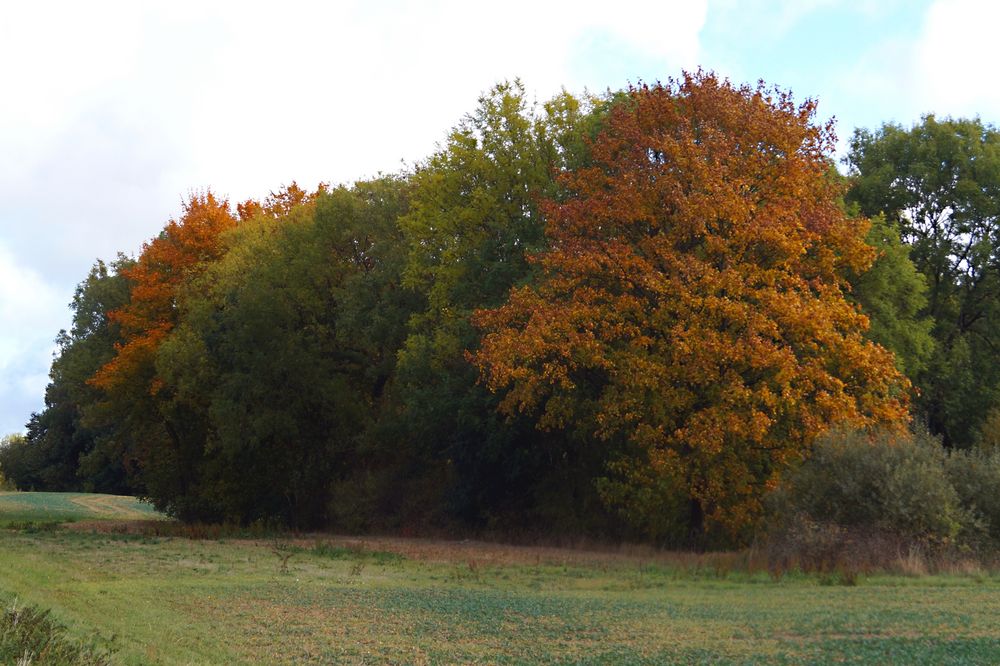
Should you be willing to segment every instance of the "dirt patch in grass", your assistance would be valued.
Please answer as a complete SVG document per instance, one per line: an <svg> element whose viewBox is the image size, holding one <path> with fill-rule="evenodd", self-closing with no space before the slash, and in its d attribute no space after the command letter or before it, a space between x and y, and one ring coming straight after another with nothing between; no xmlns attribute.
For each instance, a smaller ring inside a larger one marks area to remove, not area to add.
<svg viewBox="0 0 1000 666"><path fill-rule="evenodd" d="M118 534L147 535L154 536L157 529L167 521L161 520L116 520L98 519L100 520L83 520L62 524L61 527L70 531L79 532L105 534Z"/></svg>
<svg viewBox="0 0 1000 666"><path fill-rule="evenodd" d="M135 500L130 497L95 494L96 495L82 495L71 498L71 502L93 513L107 516L111 519L122 519L139 520L148 519L149 512L129 506Z"/></svg>
<svg viewBox="0 0 1000 666"><path fill-rule="evenodd" d="M599 566L625 562L695 569L717 570L746 569L749 555L742 552L701 553L662 551L640 546L603 547L591 549L514 545L475 540L457 540L370 536L361 537L320 534L311 534L293 538L293 544L309 549L323 543L333 547L364 551L373 551L397 553L406 559L465 564L473 571L478 568L511 565L544 565L567 566L574 565Z"/></svg>
<svg viewBox="0 0 1000 666"><path fill-rule="evenodd" d="M106 534L123 534L237 541L266 546L276 541L304 549L323 547L361 552L385 552L397 554L407 559L466 565L473 572L481 568L511 565L600 566L621 563L654 565L695 571L702 570L716 574L760 568L748 552L720 552L700 553L656 550L647 546L628 545L616 546L565 547L513 545L480 540L460 540L383 536L347 536L323 533L291 534L262 538L248 537L247 530L232 526L186 525L172 521L148 520L84 520L64 525L68 530Z"/></svg>

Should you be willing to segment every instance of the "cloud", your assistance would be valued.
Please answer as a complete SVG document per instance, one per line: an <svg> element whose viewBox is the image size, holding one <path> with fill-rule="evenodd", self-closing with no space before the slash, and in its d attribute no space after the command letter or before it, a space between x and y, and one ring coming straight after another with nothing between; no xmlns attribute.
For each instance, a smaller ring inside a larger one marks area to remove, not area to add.
<svg viewBox="0 0 1000 666"><path fill-rule="evenodd" d="M295 177L308 183L331 179L341 181L399 168L400 160L415 161L425 156L447 129L473 106L479 93L500 80L519 76L543 98L565 85L571 89L615 87L622 81L596 80L593 75L612 72L661 77L698 64L698 35L707 14L707 0L684 2L621 0L612 11L598 1L552 2L510 0L501 6L460 0L320 3L291 0L280 7L265 2L98 2L20 3L0 27L0 59L26 64L0 72L0 80L19 102L0 110L0 149L17 159L0 160L0 179L35 168L40 157L66 147L62 139L83 114L111 110L117 121L149 129L182 153L179 169L164 176L177 191L210 184L238 198L259 194ZM590 54L580 45L600 41L604 63L620 63L611 69L579 66ZM631 62L656 71L629 72Z"/></svg>
<svg viewBox="0 0 1000 666"><path fill-rule="evenodd" d="M739 39L743 39L746 33L752 33L757 40L768 42L780 39L797 25L800 20L818 10L835 7L842 4L845 0L787 0L776 2L772 0L711 0L711 12L725 19L720 21L724 30L734 36L739 33Z"/></svg>
<svg viewBox="0 0 1000 666"><path fill-rule="evenodd" d="M921 74L915 86L916 100L925 111L933 111L941 115L969 116L978 115L1000 118L1000 89L996 66L996 27L1000 22L1000 4L978 0L940 0L932 4L927 13L922 32L916 44L912 67Z"/></svg>
<svg viewBox="0 0 1000 666"><path fill-rule="evenodd" d="M112 257L120 250L134 251L177 209L182 191L168 192L167 178L175 167L177 158L171 146L154 134L132 124L130 119L117 117L112 109L97 108L79 115L48 144L38 147L31 164L13 176L0 180L0 237L24 265L45 276L46 281L67 286L79 281L96 257Z"/></svg>
<svg viewBox="0 0 1000 666"><path fill-rule="evenodd" d="M665 77L697 63L707 0L680 2L621 0L611 8L594 0L551 2L514 0L501 4L449 0L372 2L367 0L262 2L254 0L94 0L86 3L67 1L7 3L0 23L0 90L0 272L5 282L0 307L0 430L19 426L40 404L54 336L70 319L65 303L96 257L112 258L116 251L135 252L177 211L186 192L208 186L233 200L262 195L294 179L307 187L322 181L343 182L394 170L426 157L462 115L472 110L480 93L500 80L519 77L543 100L566 85L570 90L616 88L627 79Z"/></svg>
<svg viewBox="0 0 1000 666"><path fill-rule="evenodd" d="M26 337L42 336L50 340L54 338L57 331L50 329L51 325L64 318L53 314L57 303L60 309L65 305L59 297L57 291L48 285L37 273L22 265L7 249L0 245L0 319L6 323L17 323L17 326L4 326L0 331L0 371L5 370L17 362L19 353L23 351L18 341ZM21 336L21 331L27 331L29 336Z"/></svg>
<svg viewBox="0 0 1000 666"><path fill-rule="evenodd" d="M474 106L477 95L498 81L519 76L543 98L556 93L563 84L574 90L587 85L600 88L616 82L585 79L587 72L575 68L570 56L579 42L596 31L627 43L645 57L657 58L666 72L693 63L697 55L697 35L704 18L704 2L664 3L624 0L611 12L594 0L558 3L512 0L500 5L451 0L433 2L345 3L313 6L306 20L303 3L291 3L277 15L269 5L251 5L225 20L227 45L212 62L212 85L198 88L199 108L191 119L190 144L197 154L199 177L217 182L235 195L243 196L248 185L256 191L275 186L274 171L311 183L320 179L347 180L397 168L402 160L411 162L427 155L449 127Z"/></svg>
<svg viewBox="0 0 1000 666"><path fill-rule="evenodd" d="M842 98L855 97L855 125L875 128L883 122L892 121L908 126L919 121L924 113L962 117L980 116L987 121L1000 121L1000 89L997 85L992 29L1000 20L1000 5L976 0L939 0L930 3L916 24L913 32L893 34L869 46L839 78L837 86Z"/></svg>
<svg viewBox="0 0 1000 666"><path fill-rule="evenodd" d="M923 75L915 66L915 42L895 36L890 36L872 45L854 61L853 66L845 69L836 79L835 86L839 91L841 100L855 107L855 125L870 127L886 121L907 121L918 116L921 105L917 100L917 90L922 83ZM850 131L853 127L845 127L844 132Z"/></svg>
<svg viewBox="0 0 1000 666"><path fill-rule="evenodd" d="M47 369L55 346L53 340L60 327L66 326L68 316L65 305L69 299L62 296L36 273L18 261L16 257L0 244L0 363L0 434L22 430L30 412L41 408L47 377Z"/></svg>

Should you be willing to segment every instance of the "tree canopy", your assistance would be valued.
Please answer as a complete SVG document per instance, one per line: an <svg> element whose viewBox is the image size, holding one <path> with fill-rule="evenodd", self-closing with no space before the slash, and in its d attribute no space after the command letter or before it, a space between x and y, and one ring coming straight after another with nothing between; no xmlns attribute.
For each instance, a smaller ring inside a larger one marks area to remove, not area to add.
<svg viewBox="0 0 1000 666"><path fill-rule="evenodd" d="M854 180L847 199L866 215L884 214L893 229L911 249L911 258L927 283L927 303L923 313L933 321L935 352L925 367L912 368L921 395L917 407L934 432L942 435L948 445L969 446L983 417L1000 399L1000 332L997 307L1000 284L1000 132L978 120L939 119L930 114L910 129L889 123L875 131L857 130L852 138L847 162Z"/></svg>
<svg viewBox="0 0 1000 666"><path fill-rule="evenodd" d="M642 519L643 508L631 506L628 486L667 478L691 500L691 523L699 529L702 517L737 530L757 515L763 490L776 484L784 467L803 456L812 439L833 422L864 424L905 419L908 381L893 366L892 354L862 337L867 321L847 298L846 271L863 271L874 257L864 239L868 221L848 218L837 204L838 193L826 175L833 139L829 128L813 124L814 102L794 106L789 94L762 88L738 87L700 72L673 83L631 89L628 101L615 107L592 149L594 165L565 173L560 180L570 193L565 201L547 203L549 249L534 255L542 273L536 282L513 290L505 306L479 311L475 319L485 332L482 350L472 356L492 389L504 392L502 408L509 413L537 412L539 427L556 430L583 419L603 439L623 434L637 447L637 458L619 464L625 488L605 493L630 518Z"/></svg>

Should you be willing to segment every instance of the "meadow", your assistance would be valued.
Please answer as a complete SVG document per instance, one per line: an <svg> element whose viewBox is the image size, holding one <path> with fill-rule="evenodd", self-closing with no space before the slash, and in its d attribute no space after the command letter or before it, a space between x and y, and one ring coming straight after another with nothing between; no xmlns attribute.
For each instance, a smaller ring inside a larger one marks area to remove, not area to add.
<svg viewBox="0 0 1000 666"><path fill-rule="evenodd" d="M21 493L0 495L0 600L4 607L38 607L65 628L65 637L116 664L345 663L636 664L671 663L1000 663L1000 577L978 570L935 576L870 575L847 579L829 575L753 571L742 556L675 554L642 549L590 550L497 545L483 542L313 535L271 536L230 531L184 530L131 498L82 494Z"/></svg>

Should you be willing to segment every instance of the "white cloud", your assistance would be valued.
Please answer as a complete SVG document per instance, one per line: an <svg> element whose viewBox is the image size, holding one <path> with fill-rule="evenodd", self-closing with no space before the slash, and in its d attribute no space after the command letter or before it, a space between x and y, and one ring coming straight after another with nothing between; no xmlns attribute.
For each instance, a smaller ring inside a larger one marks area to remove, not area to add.
<svg viewBox="0 0 1000 666"><path fill-rule="evenodd" d="M761 41L769 41L779 39L792 29L802 19L819 10L843 4L843 0L711 0L712 10L723 16L738 16L740 20L730 22L727 27L732 31L752 31Z"/></svg>
<svg viewBox="0 0 1000 666"><path fill-rule="evenodd" d="M993 28L1000 23L1000 4L978 0L937 0L928 7L922 18L918 32L912 36L894 36L872 45L839 80L838 85L845 97L852 96L862 103L856 103L859 124L870 128L888 120L907 126L918 121L923 114L932 113L942 116L969 117L979 115L985 120L995 122L1000 119L1000 75L996 67Z"/></svg>
<svg viewBox="0 0 1000 666"><path fill-rule="evenodd" d="M17 340L27 337L41 335L48 339L53 339L58 330L47 328L66 318L64 313L55 314L55 309L65 309L64 299L35 272L22 264L5 248L0 244L0 321L4 324L0 331L0 370L7 368L14 362L19 351Z"/></svg>
<svg viewBox="0 0 1000 666"><path fill-rule="evenodd" d="M54 347L53 340L60 327L65 326L66 312L65 299L36 273L19 262L7 249L0 245L0 406L0 434L21 430L30 412L41 407L48 367Z"/></svg>
<svg viewBox="0 0 1000 666"><path fill-rule="evenodd" d="M306 14L300 2L275 17L272 9L250 6L225 22L228 45L211 64L216 74L209 85L199 87L199 104L191 119L191 144L198 154L199 175L238 196L276 185L274 171L312 183L320 179L346 180L398 168L400 160L414 161L427 155L449 126L472 107L479 93L499 80L519 76L543 98L555 93L561 85L602 87L615 82L581 80L574 75L569 57L578 41L596 29L624 41L647 56L660 59L666 74L696 61L698 32L704 19L704 2L678 3L623 1L611 12L595 1L553 3L512 0L503 4L442 0L438 2L322 5Z"/></svg>
<svg viewBox="0 0 1000 666"><path fill-rule="evenodd" d="M664 77L696 65L707 0L621 0L612 7L596 0L483 3L460 0L313 1L199 0L52 0L3 4L0 17L0 79L0 257L0 430L9 429L38 407L54 334L68 323L67 297L96 257L111 258L115 251L135 252L176 211L185 192L207 186L235 200L262 195L294 179L309 187L322 180L342 182L393 170L427 156L455 122L472 109L479 94L500 80L519 77L544 100L565 85L571 90L623 85L623 77ZM588 60L601 59L603 67L582 66Z"/></svg>
<svg viewBox="0 0 1000 666"><path fill-rule="evenodd" d="M854 62L853 66L842 72L835 85L843 94L843 101L854 101L855 110L861 112L863 117L858 119L865 125L885 121L901 121L919 113L918 88L922 81L922 75L915 67L914 42L891 37L874 44Z"/></svg>
<svg viewBox="0 0 1000 666"><path fill-rule="evenodd" d="M5 63L0 74L6 101L0 107L0 146L8 156L0 162L1 174L10 173L11 167L28 167L39 146L47 143L72 120L74 114L86 107L103 87L126 78L140 35L134 24L135 13L124 3L82 3L5 3L0 18L0 61Z"/></svg>
<svg viewBox="0 0 1000 666"><path fill-rule="evenodd" d="M1000 72L997 68L996 47L996 28L1000 23L1000 4L982 0L937 0L928 10L922 32L916 45L913 67L921 76L916 86L917 100L925 111L934 111L940 115L971 116L978 114L995 118L1000 117Z"/></svg>

